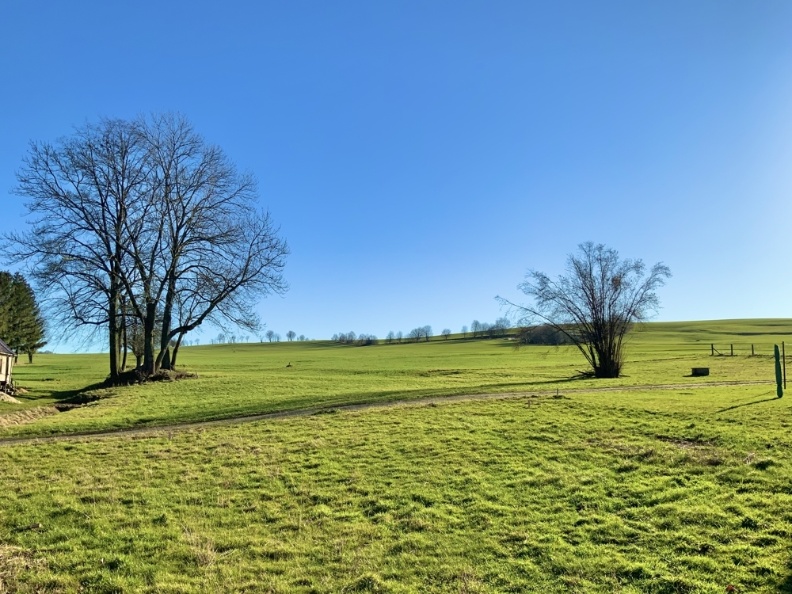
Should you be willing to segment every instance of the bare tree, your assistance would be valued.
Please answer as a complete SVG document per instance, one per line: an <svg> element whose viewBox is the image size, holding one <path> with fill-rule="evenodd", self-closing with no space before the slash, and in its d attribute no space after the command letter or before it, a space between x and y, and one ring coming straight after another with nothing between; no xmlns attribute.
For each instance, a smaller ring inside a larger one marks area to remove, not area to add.
<svg viewBox="0 0 792 594"><path fill-rule="evenodd" d="M427 342L428 342L430 338L433 334L432 327L429 325L427 325L421 328L423 336Z"/></svg>
<svg viewBox="0 0 792 594"><path fill-rule="evenodd" d="M451 330L446 328L442 330L441 335L447 340L451 333Z"/></svg>
<svg viewBox="0 0 792 594"><path fill-rule="evenodd" d="M207 319L221 323L227 322L255 331L260 325L252 309L256 300L272 292L282 292L287 288L281 274L288 248L277 234L268 214L256 209L256 185L251 176L239 173L219 148L207 144L184 118L169 113L138 122L137 126L144 139L150 165L147 204L152 205L148 230L129 252L139 275L145 299L145 311L140 303L134 304L146 322L143 327L147 332L152 309L162 306L162 331L156 361L148 350L144 364L147 372L155 372L160 366L169 367L169 346L172 339L196 328ZM173 320L178 297L185 305L180 308L184 319Z"/></svg>
<svg viewBox="0 0 792 594"><path fill-rule="evenodd" d="M291 330L289 330L286 334L287 339L289 342L294 341L294 340L296 337L297 336L295 332Z"/></svg>
<svg viewBox="0 0 792 594"><path fill-rule="evenodd" d="M522 313L525 319L539 320L565 335L581 352L592 369L594 376L600 378L619 378L623 364L622 349L625 336L634 323L645 320L657 310L659 302L656 292L670 275L669 267L657 262L648 272L641 260L620 259L617 251L589 241L579 246L578 253L568 257L566 274L553 279L538 271L530 271L519 289L534 300L532 305L517 305L499 298L502 303L510 305Z"/></svg>
<svg viewBox="0 0 792 594"><path fill-rule="evenodd" d="M465 325L463 325L461 329L461 332L463 336L463 338L466 338L468 330L468 327Z"/></svg>
<svg viewBox="0 0 792 594"><path fill-rule="evenodd" d="M255 181L248 175L240 174L219 148L207 144L183 117L168 114L135 121L107 120L78 129L75 135L55 145L33 143L19 175L17 192L28 199L28 211L36 216L31 233L10 235L18 258L30 262L39 285L48 289L48 302L61 319L73 327L92 327L109 334L111 379L120 372L119 355L129 314L141 321L143 336L143 369L147 373L172 366L171 348L174 356L184 335L206 321L257 331L259 323L252 306L264 295L286 291L282 273L288 249L267 214L257 208Z"/></svg>
<svg viewBox="0 0 792 594"><path fill-rule="evenodd" d="M402 342L403 338L403 333L402 331L398 331L396 334L396 340L400 343Z"/></svg>
<svg viewBox="0 0 792 594"><path fill-rule="evenodd" d="M511 321L506 317L500 317L494 322L490 328L490 332L495 336L502 336L506 335L507 330L511 327Z"/></svg>
<svg viewBox="0 0 792 594"><path fill-rule="evenodd" d="M273 341L275 337L275 333L274 331L270 329L271 330L267 330L266 335L267 338L270 343L273 342Z"/></svg>
<svg viewBox="0 0 792 594"><path fill-rule="evenodd" d="M482 329L482 324L477 320L473 320L473 321L470 328L472 335L474 338L478 336Z"/></svg>
<svg viewBox="0 0 792 594"><path fill-rule="evenodd" d="M18 260L26 260L33 270L34 278L41 290L49 313L63 330L80 329L106 330L109 341L110 377L115 379L120 372L120 352L122 340L121 313L125 247L129 241L127 230L138 226L129 219L138 219L143 211L139 201L146 179L145 151L133 124L119 120L103 119L98 124L79 127L73 136L53 144L32 142L17 176L16 194L26 198L28 213L35 217L28 232L8 235Z"/></svg>

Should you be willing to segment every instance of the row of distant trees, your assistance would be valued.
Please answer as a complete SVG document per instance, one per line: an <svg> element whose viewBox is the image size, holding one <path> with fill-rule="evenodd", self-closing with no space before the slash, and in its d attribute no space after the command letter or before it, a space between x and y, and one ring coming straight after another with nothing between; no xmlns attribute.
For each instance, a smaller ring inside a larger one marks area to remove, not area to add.
<svg viewBox="0 0 792 594"><path fill-rule="evenodd" d="M335 343L360 346L368 346L378 343L378 339L375 335L371 334L362 333L358 335L353 331L350 332L334 334L331 339Z"/></svg>
<svg viewBox="0 0 792 594"><path fill-rule="evenodd" d="M0 338L15 352L17 359L20 354L26 354L32 364L34 354L46 344L45 337L45 321L32 288L21 274L14 274L4 271L0 271Z"/></svg>
<svg viewBox="0 0 792 594"><path fill-rule="evenodd" d="M551 326L546 324L513 328L507 318L503 317L491 324L474 321L471 325L472 331L468 331L468 326L463 326L460 335L464 338L492 338L512 335L519 344L554 345L572 344L567 336ZM402 332L389 332L384 341L387 344L407 342L426 342L433 336L432 327L428 325L413 329L406 335ZM376 335L363 333L357 334L353 331L334 334L330 340L340 344L360 346L374 345L380 342ZM216 337L211 339L211 344L232 344L249 342L251 336L220 332ZM281 342L281 334L269 329L260 340L264 343L264 338L269 342ZM286 338L289 342L296 341L301 342L309 340L306 336L290 330L286 334ZM200 339L182 341L184 346L199 346ZM439 335L447 340L452 334L450 329L444 328Z"/></svg>
<svg viewBox="0 0 792 594"><path fill-rule="evenodd" d="M463 326L460 333L463 338L491 338L505 336L512 326L507 317L501 317L491 324L473 320L469 331L467 325ZM434 335L431 324L412 329L407 333L400 331L389 331L384 340L386 344L409 342L428 342ZM362 346L379 343L377 337L370 334L363 334L357 335L354 331L333 334L331 340L340 344L348 344ZM445 327L439 334L446 340L451 336L452 331Z"/></svg>
<svg viewBox="0 0 792 594"><path fill-rule="evenodd" d="M507 331L513 326L507 317L502 317L497 319L494 323L480 322L474 319L470 326L470 333L473 338L484 337L494 338L506 335ZM463 337L467 337L468 331L467 327L463 326L462 331Z"/></svg>
<svg viewBox="0 0 792 594"><path fill-rule="evenodd" d="M293 330L289 330L286 334L286 337L289 342L297 341L301 342L309 340L306 336L302 334L298 336ZM281 335L278 333L270 329L264 334L268 342L281 342Z"/></svg>

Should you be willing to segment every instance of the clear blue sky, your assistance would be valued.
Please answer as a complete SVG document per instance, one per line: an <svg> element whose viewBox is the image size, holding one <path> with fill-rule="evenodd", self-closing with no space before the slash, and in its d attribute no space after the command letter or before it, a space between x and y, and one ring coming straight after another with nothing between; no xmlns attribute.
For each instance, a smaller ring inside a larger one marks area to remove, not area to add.
<svg viewBox="0 0 792 594"><path fill-rule="evenodd" d="M0 233L24 226L22 202L10 192L29 140L54 140L101 116L128 118L151 112L177 111L259 181L261 199L279 223L292 251L286 271L290 292L262 302L260 312L270 328L283 335L290 329L317 339L348 330L379 335L425 325L457 331L474 319L491 322L502 314L494 295L520 299L516 286L530 267L554 274L562 270L566 256L584 241L604 242L625 256L669 264L674 276L661 292L660 320L792 316L792 278L788 267L792 210L792 2L711 0L646 2L624 1L272 2L139 1L134 2L5 0L0 7Z"/></svg>

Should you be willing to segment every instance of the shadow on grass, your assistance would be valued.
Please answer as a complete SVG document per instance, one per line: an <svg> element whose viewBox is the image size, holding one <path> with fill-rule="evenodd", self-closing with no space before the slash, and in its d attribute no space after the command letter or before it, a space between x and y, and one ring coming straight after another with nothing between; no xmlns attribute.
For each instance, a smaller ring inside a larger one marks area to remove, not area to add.
<svg viewBox="0 0 792 594"><path fill-rule="evenodd" d="M721 409L716 411L716 413L721 413L744 407L750 406L767 402L778 400L777 395L772 397L763 399L735 405Z"/></svg>
<svg viewBox="0 0 792 594"><path fill-rule="evenodd" d="M778 586L778 592L788 594L792 594L792 564L790 564L788 568L790 572L787 576Z"/></svg>
<svg viewBox="0 0 792 594"><path fill-rule="evenodd" d="M42 390L39 394L33 395L17 393L14 397L18 400L23 401L34 402L39 400L44 401L54 400L58 403L65 404L83 404L94 401L100 398L94 391L108 387L105 382L98 382L83 387L67 390L52 390L50 391Z"/></svg>

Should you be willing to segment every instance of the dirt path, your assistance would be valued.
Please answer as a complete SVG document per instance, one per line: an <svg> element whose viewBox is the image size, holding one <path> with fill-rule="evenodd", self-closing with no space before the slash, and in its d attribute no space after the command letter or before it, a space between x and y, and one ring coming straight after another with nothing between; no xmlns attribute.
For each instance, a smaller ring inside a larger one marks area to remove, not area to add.
<svg viewBox="0 0 792 594"><path fill-rule="evenodd" d="M537 390L514 392L473 394L432 397L330 406L325 406L240 416L206 421L188 422L157 426L81 432L33 437L16 437L0 438L0 446L41 443L71 440L159 435L196 429L202 429L260 421L312 416L319 414L426 405L481 400L495 400L516 398L530 396L543 396L564 395L578 393L615 392L647 390L672 390L755 385L772 385L773 381L758 380L754 381L730 381L703 383L663 384L636 386L622 386L591 388L569 388L553 390Z"/></svg>

